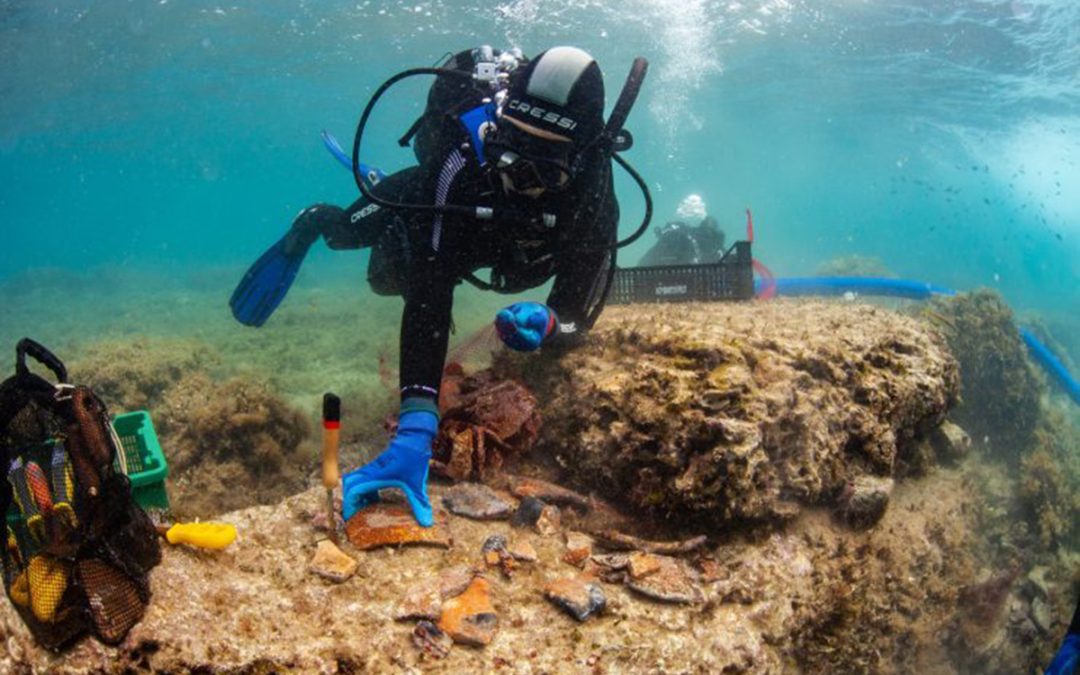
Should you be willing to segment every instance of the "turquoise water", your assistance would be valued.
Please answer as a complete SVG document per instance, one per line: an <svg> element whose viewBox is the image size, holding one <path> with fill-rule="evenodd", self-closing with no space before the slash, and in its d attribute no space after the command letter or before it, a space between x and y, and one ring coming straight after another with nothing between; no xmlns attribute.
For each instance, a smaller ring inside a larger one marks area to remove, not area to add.
<svg viewBox="0 0 1080 675"><path fill-rule="evenodd" d="M297 209L319 200L345 204L356 196L350 177L322 148L318 134L325 127L347 143L366 98L386 77L406 67L431 64L447 52L478 44L516 45L532 55L553 44L572 43L593 52L605 71L610 106L635 55L651 59L651 74L629 124L638 142L628 157L649 181L661 223L690 191L701 194L732 238L743 229L745 207L753 209L758 235L756 254L780 276L804 275L839 254L876 256L894 274L962 289L986 286L1000 290L1016 309L1040 311L1063 334L1080 307L1080 4L1068 0L748 1L661 0L620 2L537 0L509 2L177 2L18 2L0 1L0 210L3 214L0 280L67 279L66 272L152 273L137 291L194 283L206 293L213 278L224 305L235 276L287 227ZM389 171L408 165L412 154L393 143L419 111L426 83L412 80L394 90L372 122L365 159ZM306 264L299 286L339 282L362 291L363 253L330 254L320 245ZM629 181L619 180L624 235L635 229L642 200ZM650 234L622 256L634 262L653 239ZM6 337L22 328L8 324L0 332ZM109 292L135 291L117 282Z"/></svg>

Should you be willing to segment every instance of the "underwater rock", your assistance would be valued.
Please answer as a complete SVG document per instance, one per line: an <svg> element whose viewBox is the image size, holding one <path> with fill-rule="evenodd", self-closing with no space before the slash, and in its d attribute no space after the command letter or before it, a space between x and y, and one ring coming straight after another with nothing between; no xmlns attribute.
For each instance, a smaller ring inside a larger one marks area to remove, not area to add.
<svg viewBox="0 0 1080 675"><path fill-rule="evenodd" d="M554 604L563 610L579 622L584 621L593 615L602 612L606 606L606 598L601 587L597 584L585 581L577 577L565 577L554 580L545 586L544 595Z"/></svg>
<svg viewBox="0 0 1080 675"><path fill-rule="evenodd" d="M581 665L600 654L600 667L608 672L664 672L801 673L901 672L908 673L1030 672L1032 663L1045 663L1060 641L1063 589L1074 576L1073 554L1028 548L1026 566L1046 566L1054 627L1045 635L1031 621L1026 591L1006 595L1009 612L993 661L972 662L958 626L957 590L972 584L987 545L980 499L972 479L986 471L1004 482L1008 470L999 463L969 464L898 482L880 525L863 533L816 513L790 521L782 530L766 536L720 537L725 545L707 553L716 563L706 605L661 605L604 587L610 605L619 598L616 616L573 630L543 593L548 581L574 569L561 564L562 540L516 531L537 547L542 563L505 585L507 616L498 602L499 631L488 650L454 649L445 672L527 671L557 673L588 670ZM366 553L357 574L343 586L313 582L305 554L326 536L311 530L310 514L325 508L326 490L319 485L275 505L252 507L224 517L244 534L229 549L210 556L186 547L167 547L151 578L153 596L143 619L120 645L109 646L87 639L59 655L37 646L11 602L0 603L0 673L195 672L266 673L420 672L434 669L427 655L412 646L414 625L393 621L411 589L459 565L470 583L470 564L493 529L490 523L454 518L454 550L421 547L385 548ZM609 573L627 575L629 553L594 555L588 564L610 563ZM443 485L430 485L433 502L442 497ZM975 636L991 632L974 625Z"/></svg>
<svg viewBox="0 0 1080 675"><path fill-rule="evenodd" d="M844 521L856 528L867 528L873 526L882 518L888 505L894 484L893 479L864 475L856 477L847 484L842 492L838 506L838 512Z"/></svg>
<svg viewBox="0 0 1080 675"><path fill-rule="evenodd" d="M447 514L439 509L434 514L434 523L432 527L426 528L417 524L409 507L403 504L379 502L365 508L355 514L346 524L346 535L352 544L362 551L383 546L391 546L411 544L449 548L452 544L452 538L447 527Z"/></svg>
<svg viewBox="0 0 1080 675"><path fill-rule="evenodd" d="M593 541L591 537L579 532L568 532L566 535L566 550L562 557L563 561L576 567L582 567L587 559L592 555L592 549Z"/></svg>
<svg viewBox="0 0 1080 675"><path fill-rule="evenodd" d="M452 638L455 643L477 646L485 646L491 642L498 627L498 618L490 599L490 586L488 581L482 577L476 577L462 594L444 601L438 627Z"/></svg>
<svg viewBox="0 0 1080 675"><path fill-rule="evenodd" d="M962 399L952 416L972 437L1006 461L1015 461L1021 450L1032 446L1040 409L1040 399L1043 388L1029 360L1012 311L997 292L989 290L981 290L952 297L935 299L927 317L937 322L959 364L962 381L961 391Z"/></svg>
<svg viewBox="0 0 1080 675"><path fill-rule="evenodd" d="M956 461L966 456L970 450L972 443L970 436L958 425L950 421L944 421L931 435L930 439L935 449L940 457L952 461Z"/></svg>
<svg viewBox="0 0 1080 675"><path fill-rule="evenodd" d="M350 556L341 551L334 543L328 540L323 540L318 543L316 552L309 566L309 570L313 573L336 583L341 583L346 581L354 575L358 567L358 562Z"/></svg>
<svg viewBox="0 0 1080 675"><path fill-rule="evenodd" d="M523 499L531 497L539 499L546 503L564 506L572 506L582 511L587 511L590 507L589 499L578 493L558 485L540 479L514 476L509 476L510 490L513 495Z"/></svg>
<svg viewBox="0 0 1080 675"><path fill-rule="evenodd" d="M413 631L412 636L413 643L422 653L436 659L443 659L449 654L454 640L431 621L424 620L419 622Z"/></svg>
<svg viewBox="0 0 1080 675"><path fill-rule="evenodd" d="M532 527L536 525L546 505L543 501L534 497L525 497L519 504L511 519L511 525L514 527Z"/></svg>
<svg viewBox="0 0 1080 675"><path fill-rule="evenodd" d="M680 560L672 557L649 554L650 558L638 560L638 569L642 576L638 577L633 576L633 567L626 583L628 587L648 597L665 602L681 604L697 604L704 601L704 597L694 578L692 571Z"/></svg>
<svg viewBox="0 0 1080 675"><path fill-rule="evenodd" d="M704 525L791 521L804 504L829 504L849 479L868 471L890 477L902 457L942 421L959 394L959 367L940 335L917 319L868 305L784 299L766 304L691 304L608 307L590 334L589 346L524 366L510 354L495 363L497 368L519 368L541 402L544 425L532 454L550 457L575 481L641 513Z"/></svg>
<svg viewBox="0 0 1080 675"><path fill-rule="evenodd" d="M477 483L459 483L451 487L443 496L443 505L453 514L480 520L500 520L509 518L513 507L509 502L503 499L491 488L485 485Z"/></svg>
<svg viewBox="0 0 1080 675"><path fill-rule="evenodd" d="M1031 607L1031 618L1035 625L1044 633L1049 633L1053 625L1053 620L1052 611L1048 603L1042 597L1037 597L1032 600Z"/></svg>

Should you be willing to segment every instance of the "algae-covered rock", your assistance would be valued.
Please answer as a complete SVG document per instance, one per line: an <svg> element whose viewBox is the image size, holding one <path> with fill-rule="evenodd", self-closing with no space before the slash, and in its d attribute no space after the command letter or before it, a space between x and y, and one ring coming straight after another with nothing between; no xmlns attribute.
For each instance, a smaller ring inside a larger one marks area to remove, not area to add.
<svg viewBox="0 0 1080 675"><path fill-rule="evenodd" d="M795 516L799 504L834 503L849 480L858 475L892 476L898 461L941 421L958 394L958 367L939 336L914 319L873 307L819 302L782 301L765 305L686 304L674 306L609 307L593 330L590 344L542 364L526 364L524 375L541 393L544 424L535 452L552 456L576 482L653 515L718 523L752 520L784 520Z"/></svg>
<svg viewBox="0 0 1080 675"><path fill-rule="evenodd" d="M962 401L952 416L981 446L989 448L997 455L1009 461L1017 461L1021 452L1032 445L1039 416L1042 387L1027 357L1012 311L997 293L987 289L936 301L929 317L939 323L960 366Z"/></svg>
<svg viewBox="0 0 1080 675"><path fill-rule="evenodd" d="M154 410L161 404L168 390L186 376L218 367L221 362L209 346L197 340L141 337L125 341L114 340L96 343L88 347L84 356L71 366L72 381L88 385L102 398L114 413L143 409Z"/></svg>
<svg viewBox="0 0 1080 675"><path fill-rule="evenodd" d="M314 460L314 450L305 443L311 429L304 415L290 407L263 382L237 377L217 386L204 375L196 373L186 377L169 390L155 419L170 465L169 491L174 511L185 517L204 517L254 504L274 503L302 488Z"/></svg>
<svg viewBox="0 0 1080 675"><path fill-rule="evenodd" d="M1080 432L1059 414L1047 414L1036 431L1034 449L1021 458L1019 477L1019 498L1025 520L1033 525L1041 546L1051 548L1066 544L1074 547L1079 543L1080 523L1077 516L1080 512Z"/></svg>

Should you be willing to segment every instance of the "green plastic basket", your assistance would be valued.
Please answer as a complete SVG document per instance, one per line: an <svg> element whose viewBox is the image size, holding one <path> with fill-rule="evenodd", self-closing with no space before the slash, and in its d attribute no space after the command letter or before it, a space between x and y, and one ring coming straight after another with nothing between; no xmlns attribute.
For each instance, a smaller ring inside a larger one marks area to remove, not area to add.
<svg viewBox="0 0 1080 675"><path fill-rule="evenodd" d="M168 472L168 466L148 412L144 411L136 411L115 416L113 426L122 444L126 458L126 472L131 482L133 495L138 504L144 508L169 509L169 503L165 482ZM120 459L118 455L117 462L118 470Z"/></svg>

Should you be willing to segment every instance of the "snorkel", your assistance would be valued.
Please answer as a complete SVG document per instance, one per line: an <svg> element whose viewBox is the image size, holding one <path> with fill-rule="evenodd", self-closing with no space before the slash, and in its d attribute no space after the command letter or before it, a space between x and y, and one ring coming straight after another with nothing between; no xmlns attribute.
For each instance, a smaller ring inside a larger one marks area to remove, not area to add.
<svg viewBox="0 0 1080 675"><path fill-rule="evenodd" d="M472 71L438 67L424 67L405 70L386 80L373 94L361 114L353 141L351 169L358 188L368 200L384 208L448 215L459 215L482 220L489 220L505 215L491 206L447 204L442 205L395 202L377 196L368 181L369 170L360 161L362 139L371 114L384 93L401 80L422 75L445 76L458 79L471 84L475 82L487 83L492 92L487 102L499 102L503 96L512 70L518 66L518 53L508 52L496 57L489 46L478 49L479 58ZM619 153L629 149L633 143L632 135L623 126L636 100L648 69L648 61L639 56L634 61L626 82L602 131L580 152L582 156L598 143L602 152L617 162L639 186L645 202L645 214L642 222L635 232L625 240L599 248L603 250L612 250L626 246L637 240L647 229L652 217L652 199L646 184L640 175ZM407 133L402 144L407 144L412 133Z"/></svg>

